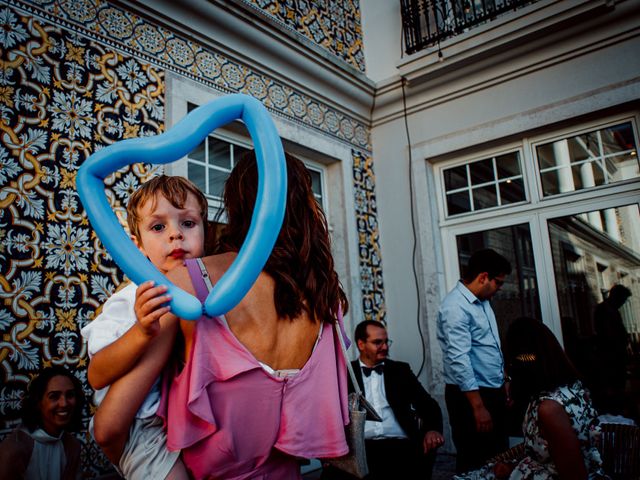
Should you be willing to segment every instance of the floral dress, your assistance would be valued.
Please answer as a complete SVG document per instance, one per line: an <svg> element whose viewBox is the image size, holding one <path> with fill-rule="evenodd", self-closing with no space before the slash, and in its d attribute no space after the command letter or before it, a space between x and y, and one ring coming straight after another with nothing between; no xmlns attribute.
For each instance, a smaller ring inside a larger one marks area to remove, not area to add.
<svg viewBox="0 0 640 480"><path fill-rule="evenodd" d="M607 478L602 469L602 462L600 454L596 447L599 443L600 427L596 412L589 398L588 393L578 380L574 384L562 386L551 392L546 392L529 404L523 422L524 439L526 456L515 464L509 480L546 480L559 478L556 467L550 456L547 442L541 435L538 424L538 408L543 400L553 400L561 404L569 417L573 428L577 434L589 479L602 479ZM455 476L454 479L465 480L496 479L494 471L495 464L489 463L480 469L461 475Z"/></svg>

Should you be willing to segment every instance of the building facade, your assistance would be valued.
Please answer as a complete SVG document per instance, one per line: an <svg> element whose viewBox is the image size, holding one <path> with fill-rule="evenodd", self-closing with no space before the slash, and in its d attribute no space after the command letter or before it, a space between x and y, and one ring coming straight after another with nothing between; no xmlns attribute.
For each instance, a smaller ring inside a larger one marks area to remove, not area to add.
<svg viewBox="0 0 640 480"><path fill-rule="evenodd" d="M394 342L393 356L409 362L427 388L442 401L441 353L434 334L438 303L455 282L471 251L487 246L500 250L517 267L494 305L503 330L520 314L541 318L567 345L592 336L591 310L615 282L625 284L635 293L622 311L629 333L640 336L640 220L638 212L640 177L637 157L640 86L640 1L540 0L497 12L508 1L425 2L421 10L401 9L422 2L356 1L190 0L186 1L0 0L2 73L0 79L0 295L4 301L0 311L0 436L16 426L18 407L29 379L46 365L63 364L72 369L91 393L86 381L87 355L79 331L124 278L89 225L74 187L76 170L91 153L121 139L164 133L195 107L236 91L257 97L271 111L286 150L303 158L313 176L314 192L328 215L338 271L350 299L349 330L363 318L386 321ZM161 172L190 177L210 198L210 216L224 222L219 215L221 186L238 156L252 145L244 126L236 122L217 130L190 155L166 167L139 164L110 175L105 186L115 212L123 217L128 196L146 179ZM406 39L411 13L445 34L412 48ZM109 468L94 444L86 436L85 467L96 475Z"/></svg>

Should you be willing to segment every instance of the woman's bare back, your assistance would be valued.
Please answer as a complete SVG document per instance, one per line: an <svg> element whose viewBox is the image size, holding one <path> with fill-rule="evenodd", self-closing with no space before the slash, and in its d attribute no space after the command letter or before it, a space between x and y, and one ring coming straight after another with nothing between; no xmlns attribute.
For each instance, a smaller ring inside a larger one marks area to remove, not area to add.
<svg viewBox="0 0 640 480"><path fill-rule="evenodd" d="M295 319L279 318L276 312L274 301L275 281L267 274L261 273L252 288L237 306L225 315L230 330L242 345L259 361L275 370L294 369L302 368L310 356L319 332L319 324L312 321L305 312ZM203 260L213 284L217 282L235 259L235 252L205 257ZM178 286L191 294L195 292L186 268L180 267L169 272L168 278ZM185 344L184 353L187 360L192 345L195 322L181 320L181 327Z"/></svg>

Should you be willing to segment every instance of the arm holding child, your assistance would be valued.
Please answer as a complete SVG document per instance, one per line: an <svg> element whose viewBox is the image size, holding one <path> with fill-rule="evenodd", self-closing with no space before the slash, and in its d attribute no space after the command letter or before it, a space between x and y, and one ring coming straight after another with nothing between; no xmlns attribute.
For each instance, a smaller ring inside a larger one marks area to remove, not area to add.
<svg viewBox="0 0 640 480"><path fill-rule="evenodd" d="M167 361L171 352L177 325L177 319L171 315L165 315L169 308L161 306L168 301L165 286L154 287L150 281L137 288L134 309L136 313L136 322L120 337L94 354L89 365L89 374L93 388L109 387L108 393L102 401L94 417L94 437L110 460L117 465L128 437L129 429L139 409Z"/></svg>
<svg viewBox="0 0 640 480"><path fill-rule="evenodd" d="M139 286L136 291L136 302L134 306L135 315L137 320L123 335L108 345L94 353L88 369L88 379L92 387L97 390L110 385L130 371L147 349L152 341L160 332L161 327L159 320L161 316L169 311L169 307L161 306L170 300L170 296L163 294L167 291L167 286L154 286L152 281L148 281Z"/></svg>

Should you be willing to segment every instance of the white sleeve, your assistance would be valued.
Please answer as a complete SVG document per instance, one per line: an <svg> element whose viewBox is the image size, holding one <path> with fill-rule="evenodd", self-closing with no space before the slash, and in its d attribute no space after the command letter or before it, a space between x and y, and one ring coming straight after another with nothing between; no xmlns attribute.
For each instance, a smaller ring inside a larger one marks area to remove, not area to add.
<svg viewBox="0 0 640 480"><path fill-rule="evenodd" d="M87 343L88 351L90 357L103 348L107 346L123 335L135 323L136 319L134 308L135 299L135 295L137 288L136 284L131 283L123 289L115 293L105 302L102 312L92 321L81 330L81 334Z"/></svg>

